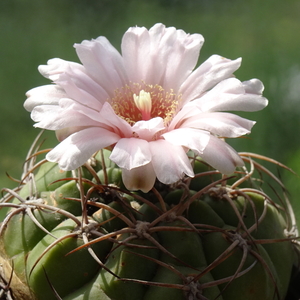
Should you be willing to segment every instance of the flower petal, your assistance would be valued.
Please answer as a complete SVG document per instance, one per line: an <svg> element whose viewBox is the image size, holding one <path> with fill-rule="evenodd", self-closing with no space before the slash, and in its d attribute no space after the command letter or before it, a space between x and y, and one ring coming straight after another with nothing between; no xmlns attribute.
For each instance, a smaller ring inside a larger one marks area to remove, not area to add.
<svg viewBox="0 0 300 300"><path fill-rule="evenodd" d="M119 140L119 136L113 133L102 128L87 128L75 133L71 135L65 139L46 155L46 159L52 162L57 162L62 170L72 170L82 165L97 151L104 148L109 146L115 143Z"/></svg>
<svg viewBox="0 0 300 300"><path fill-rule="evenodd" d="M196 128L206 130L216 135L223 137L228 137L233 138L241 136L250 133L252 127L254 126L255 122L238 116L230 113L216 112L211 112L207 113L201 113L200 115L188 118L181 125L181 127Z"/></svg>
<svg viewBox="0 0 300 300"><path fill-rule="evenodd" d="M114 162L120 167L129 170L148 164L151 160L151 153L149 147L149 143L144 140L136 138L123 138L118 141L113 150L109 158Z"/></svg>
<svg viewBox="0 0 300 300"><path fill-rule="evenodd" d="M159 181L165 184L171 184L176 182L182 178L185 174L193 178L194 174L191 164L183 147L171 144L167 141L161 139L149 143L152 156L151 162L156 175Z"/></svg>
<svg viewBox="0 0 300 300"><path fill-rule="evenodd" d="M27 111L31 112L34 108L35 107L39 105L57 105L60 99L63 98L67 97L67 96L63 89L55 85L45 85L43 86L37 87L30 90L26 93L27 99L24 103L24 107Z"/></svg>
<svg viewBox="0 0 300 300"><path fill-rule="evenodd" d="M81 106L72 100L64 98L60 100L60 106L54 105L42 105L35 107L31 113L31 118L37 123L33 126L50 130L58 130L63 129L67 127L80 126L82 127L87 126L99 126L100 123L85 115L91 115L97 113L87 107ZM83 110L85 113L83 114Z"/></svg>
<svg viewBox="0 0 300 300"><path fill-rule="evenodd" d="M52 59L48 61L48 65L40 66L39 69L44 75L48 77L60 87L65 91L69 98L71 98L83 104L94 108L99 110L102 104L107 100L109 96L106 91L87 74L86 71L82 65L75 63L67 62L63 60L59 59Z"/></svg>
<svg viewBox="0 0 300 300"><path fill-rule="evenodd" d="M83 71L84 71L84 67L78 63L63 60L58 58L56 58L48 60L47 65L40 65L38 68L39 72L45 77L53 81L57 80L61 74L63 74L67 72L70 68L74 67Z"/></svg>
<svg viewBox="0 0 300 300"><path fill-rule="evenodd" d="M56 80L55 83L64 89L68 96L70 98L84 105L92 108L99 111L109 96L103 88L99 85L90 77L86 74L77 70L75 73L71 72L60 75L59 80Z"/></svg>
<svg viewBox="0 0 300 300"><path fill-rule="evenodd" d="M187 79L180 88L179 92L184 100L185 103L194 99L198 98L205 92L210 89L223 80L233 76L233 72L237 70L240 66L241 62L241 58L234 60L227 59L218 55L213 55L208 59L195 70Z"/></svg>
<svg viewBox="0 0 300 300"><path fill-rule="evenodd" d="M122 169L122 176L123 182L127 189L132 191L136 190L140 190L146 193L152 189L154 185L156 179L156 175L154 171L151 163L147 164L130 170L124 169L126 168Z"/></svg>
<svg viewBox="0 0 300 300"><path fill-rule="evenodd" d="M99 114L98 121L101 122L101 126L107 127L108 128L112 131L118 134L121 138L127 137L131 137L132 135L132 130L130 125L124 120L118 116L117 116L109 103L105 103L102 108Z"/></svg>
<svg viewBox="0 0 300 300"><path fill-rule="evenodd" d="M251 81L241 82L237 79L233 78L228 78L230 79L224 80L200 98L194 101L197 105L203 112L222 111L244 111L251 112L260 110L267 106L268 102L267 99L261 96L262 84L259 80L255 79L249 80Z"/></svg>
<svg viewBox="0 0 300 300"><path fill-rule="evenodd" d="M202 153L198 153L205 161L213 167L218 170L223 174L227 175L232 174L237 166L243 166L244 162L238 154L233 148L223 141L213 136L212 135L208 144Z"/></svg>
<svg viewBox="0 0 300 300"><path fill-rule="evenodd" d="M201 152L204 150L208 143L210 138L210 133L207 131L202 130L193 128L178 128L180 129L175 129L166 133L165 132L162 136L166 139L165 140L174 145L179 145L195 151Z"/></svg>
<svg viewBox="0 0 300 300"><path fill-rule="evenodd" d="M165 129L164 123L162 118L158 117L145 121L139 121L135 123L132 127L132 131L136 133L139 137L140 138L149 141L153 140L154 136L159 132Z"/></svg>
<svg viewBox="0 0 300 300"><path fill-rule="evenodd" d="M264 90L264 86L262 82L260 80L256 79L250 79L252 80L245 81L243 82L243 86L245 90L246 93L252 94L261 95Z"/></svg>
<svg viewBox="0 0 300 300"><path fill-rule="evenodd" d="M174 117L171 121L168 127L168 131L170 131L176 128L180 128L181 126L187 119L195 117L198 118L201 114L202 113L200 109L194 104L194 100L193 102L189 103L182 107L179 111Z"/></svg>
<svg viewBox="0 0 300 300"><path fill-rule="evenodd" d="M59 142L63 141L65 139L70 136L70 135L85 129L88 128L85 126L74 126L70 127L64 127L66 128L56 130L55 133L56 137Z"/></svg>
<svg viewBox="0 0 300 300"><path fill-rule="evenodd" d="M129 78L133 82L145 81L149 84L158 84L162 86L167 90L172 89L176 91L195 66L198 59L200 49L204 41L203 37L199 34L188 35L183 30L177 30L173 27L166 28L163 24L156 24L148 31L146 28L132 27L124 34L121 47L125 65Z"/></svg>
<svg viewBox="0 0 300 300"><path fill-rule="evenodd" d="M105 89L108 95L109 94L112 98L114 90L123 86L128 82L126 73L123 62L123 59L120 54L110 43L106 38L101 36L94 40L90 41L85 40L80 44L74 44L77 54L86 70L87 73L101 86Z"/></svg>

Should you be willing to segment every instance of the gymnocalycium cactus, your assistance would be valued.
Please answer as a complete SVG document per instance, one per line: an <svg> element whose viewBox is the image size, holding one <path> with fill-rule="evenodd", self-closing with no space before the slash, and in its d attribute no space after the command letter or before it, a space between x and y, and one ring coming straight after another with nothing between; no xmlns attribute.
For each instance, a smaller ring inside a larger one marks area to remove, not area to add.
<svg viewBox="0 0 300 300"><path fill-rule="evenodd" d="M261 159L286 167L268 158L250 153L238 153L223 140L249 134L254 122L224 111L257 111L267 106L267 100L262 96L263 84L257 79L241 82L233 77L233 72L240 67L240 58L233 61L214 55L193 71L204 38L198 34L189 35L182 31L156 24L149 30L137 27L128 29L122 40L122 56L104 37L74 45L82 64L55 59L40 67L40 72L55 83L30 90L25 105L38 127L55 131L61 144L50 150L40 150L37 138L29 152L21 179L15 190L4 188L0 206L3 216L0 229L4 287L2 292L19 300L88 300L147 300L172 299L176 300L231 299L284 299L288 292L293 267L297 267L298 233L293 212L281 180L256 160ZM273 197L267 192L269 184L276 185ZM46 158L39 159L46 152Z"/></svg>
<svg viewBox="0 0 300 300"><path fill-rule="evenodd" d="M16 299L69 300L101 299L105 300L198 299L284 299L289 285L292 268L296 262L297 246L294 240L297 234L292 210L286 198L282 198L282 203L277 204L263 191L260 179L254 176L255 171L266 172L282 188L280 180L253 159L257 156L250 153L240 154L244 161L253 167L250 173L243 167L231 177L224 177L217 171L208 166L202 159L190 153L189 158L196 174L195 178L185 178L174 185L165 185L158 182L150 193L130 192L124 187L120 168L109 160L110 150L101 150L76 171L61 171L57 164L43 160L36 162L38 154L44 152L29 153L20 185L15 190L4 189L6 193L0 204L2 208L10 208L1 225L2 257L7 261L6 276L7 282L13 269L13 279L10 286Z"/></svg>

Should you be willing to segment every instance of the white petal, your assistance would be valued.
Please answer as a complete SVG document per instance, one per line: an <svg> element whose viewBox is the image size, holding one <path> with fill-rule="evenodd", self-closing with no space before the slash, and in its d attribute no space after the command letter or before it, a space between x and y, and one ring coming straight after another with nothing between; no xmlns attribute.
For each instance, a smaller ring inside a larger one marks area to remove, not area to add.
<svg viewBox="0 0 300 300"><path fill-rule="evenodd" d="M245 81L243 82L243 86L245 90L246 93L261 95L264 90L264 86L262 82L260 80L256 79L250 79L252 80Z"/></svg>
<svg viewBox="0 0 300 300"><path fill-rule="evenodd" d="M213 136L211 136L210 140L207 146L202 153L198 153L205 161L213 167L218 170L223 174L229 175L232 174L237 166L242 166L244 165L243 161L236 151L225 142Z"/></svg>
<svg viewBox="0 0 300 300"><path fill-rule="evenodd" d="M62 89L64 90L66 95L63 97L68 97L73 99L87 106L89 106L99 110L102 104L107 100L109 96L104 89L89 76L83 66L77 63L68 62L60 59L53 59L48 61L48 65L39 67L40 71L47 77L48 77Z"/></svg>
<svg viewBox="0 0 300 300"><path fill-rule="evenodd" d="M119 136L123 138L126 137L131 137L132 135L132 130L130 125L124 120L118 116L117 116L109 103L105 103L102 108L100 112L97 121L101 122L101 126L105 126L111 130L112 131L116 132Z"/></svg>
<svg viewBox="0 0 300 300"><path fill-rule="evenodd" d="M124 169L122 169L122 176L123 182L127 189L132 191L136 190L140 190L146 193L150 191L154 185L156 179L156 175L155 174L151 163L146 164L140 167L134 168L130 170Z"/></svg>
<svg viewBox="0 0 300 300"><path fill-rule="evenodd" d="M187 104L183 106L183 107L174 117L170 123L168 127L168 131L170 131L176 128L180 128L181 126L185 121L186 120L194 117L198 117L202 112L194 103L194 101L192 102ZM187 105L190 104L192 105Z"/></svg>
<svg viewBox="0 0 300 300"><path fill-rule="evenodd" d="M206 130L216 135L223 137L228 137L233 138L241 136L250 133L252 127L254 126L255 122L238 116L230 113L216 112L210 112L208 113L201 113L197 116L194 116L187 119L182 123L181 127L196 128Z"/></svg>
<svg viewBox="0 0 300 300"><path fill-rule="evenodd" d="M190 73L197 63L199 52L204 40L200 34L187 35L183 30L177 30L173 27L167 28L162 24L155 24L149 31L145 28L134 27L129 29L123 36L121 47L125 65L129 78L133 82L139 82L142 80L149 84L158 84L162 86L166 89L178 89L180 85Z"/></svg>
<svg viewBox="0 0 300 300"><path fill-rule="evenodd" d="M175 129L162 135L165 139L165 140L174 145L184 146L185 147L192 150L196 151L201 152L204 150L208 143L210 138L210 133L207 131L191 128L178 128L180 129Z"/></svg>
<svg viewBox="0 0 300 300"><path fill-rule="evenodd" d="M102 105L109 97L108 93L88 75L80 70L76 69L70 69L69 72L60 75L58 79L53 81L58 85L64 89L68 96L68 97L73 99L82 104L90 107L99 111Z"/></svg>
<svg viewBox="0 0 300 300"><path fill-rule="evenodd" d="M65 127L62 129L56 130L55 133L57 140L60 142L67 138L68 137L72 134L76 133L82 130L87 129L87 127L85 126L73 126L71 127Z"/></svg>
<svg viewBox="0 0 300 300"><path fill-rule="evenodd" d="M114 133L106 130L102 128L88 128L75 133L71 135L64 140L46 155L46 159L52 162L57 162L62 170L72 170L82 165L97 151L101 149L109 146L117 142L120 137Z"/></svg>
<svg viewBox="0 0 300 300"><path fill-rule="evenodd" d="M149 143L144 140L136 138L123 138L118 141L113 150L110 156L110 159L117 164L120 168L124 168L128 170L142 166L148 164L151 160L151 153L149 147Z"/></svg>
<svg viewBox="0 0 300 300"><path fill-rule="evenodd" d="M210 89L223 80L233 76L233 72L237 70L240 66L241 62L241 58L234 60L227 59L218 55L213 55L202 64L191 74L180 88L179 94L180 92L185 102L198 98L205 92Z"/></svg>
<svg viewBox="0 0 300 300"><path fill-rule="evenodd" d="M54 81L59 78L60 74L66 73L71 67L74 67L78 69L84 70L83 66L77 63L63 60L58 58L56 58L48 60L47 65L40 65L38 68L39 72L45 77L50 79Z"/></svg>
<svg viewBox="0 0 300 300"><path fill-rule="evenodd" d="M251 86L248 81L245 84L234 78L230 78L221 82L211 90L204 95L200 98L194 101L197 106L204 112L211 111L246 111L251 112L260 110L267 106L268 102L265 98L260 95L259 91L261 87L257 82ZM251 89L251 93L246 92ZM255 92L255 87L257 88L256 93Z"/></svg>
<svg viewBox="0 0 300 300"><path fill-rule="evenodd" d="M156 134L165 129L164 123L162 118L158 117L145 121L139 121L135 123L132 127L132 131L136 133L139 137L140 138L149 141L153 140L153 138Z"/></svg>
<svg viewBox="0 0 300 300"><path fill-rule="evenodd" d="M66 94L63 89L62 89L55 85L46 85L38 87L37 87L30 90L25 94L28 98L24 103L24 108L28 111L32 111L35 106L42 105L57 105L60 99L66 97Z"/></svg>
<svg viewBox="0 0 300 300"><path fill-rule="evenodd" d="M79 127L92 126L100 126L100 123L87 116L97 113L92 110L86 107L80 105L70 99L61 99L60 102L61 106L47 105L38 106L34 108L31 114L31 118L37 123L33 126L50 130L60 130L68 127L81 126ZM83 115L82 111L86 111Z"/></svg>
<svg viewBox="0 0 300 300"><path fill-rule="evenodd" d="M194 173L187 155L184 150L181 146L173 145L167 141L161 139L149 143L152 155L152 159L151 162L154 170L159 181L165 184L171 184L176 182L182 178L185 174L193 178Z"/></svg>
<svg viewBox="0 0 300 300"><path fill-rule="evenodd" d="M125 69L123 63L123 59L120 54L110 43L106 38L101 36L95 40L89 41L85 40L80 44L75 44L74 46L76 49L77 54L84 66L87 72L98 84L102 86L111 97L113 96L113 91L118 88L120 88L128 82Z"/></svg>
<svg viewBox="0 0 300 300"><path fill-rule="evenodd" d="M39 122L34 125L35 127L47 129L52 130L53 126L57 127L56 126L54 122L59 116L61 109L59 106L43 105L35 107L31 113L31 117L33 121L37 122ZM53 130L60 129L58 128L57 128Z"/></svg>

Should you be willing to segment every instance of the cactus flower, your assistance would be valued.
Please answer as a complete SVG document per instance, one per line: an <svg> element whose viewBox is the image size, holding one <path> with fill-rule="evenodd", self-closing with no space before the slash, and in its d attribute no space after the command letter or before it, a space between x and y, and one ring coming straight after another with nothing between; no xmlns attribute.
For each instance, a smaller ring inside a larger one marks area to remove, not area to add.
<svg viewBox="0 0 300 300"><path fill-rule="evenodd" d="M255 122L248 120L226 111L259 111L267 105L267 100L262 96L263 84L257 79L241 82L232 75L240 67L241 59L230 60L214 54L195 69L204 39L201 34L189 34L171 27L167 28L162 24L157 24L148 30L143 27L133 27L128 29L123 36L120 54L103 35L91 41L86 40L74 46L81 64L56 58L39 67L40 73L54 84L37 87L28 91L24 106L31 114L31 118L36 122L35 127L54 130L60 143L45 156L50 161L58 163L62 170L72 170L82 165L97 151L104 148L113 149L109 158L122 169L123 180L126 187L131 190L149 191L153 186L156 178L164 184L171 184L181 179L185 175L194 177L193 169L187 155L188 149L193 151L221 173L229 174L244 163L236 151L221 138L235 138L249 133Z"/></svg>

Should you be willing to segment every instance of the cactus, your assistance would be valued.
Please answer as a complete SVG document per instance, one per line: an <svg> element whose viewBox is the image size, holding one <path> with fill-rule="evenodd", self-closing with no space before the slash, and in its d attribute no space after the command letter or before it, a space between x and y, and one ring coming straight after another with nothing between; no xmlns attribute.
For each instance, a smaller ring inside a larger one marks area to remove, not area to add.
<svg viewBox="0 0 300 300"><path fill-rule="evenodd" d="M131 192L123 186L121 170L108 159L109 150L101 150L76 171L61 171L56 163L37 159L45 152L32 147L27 157L22 178L15 190L3 189L4 194L0 205L2 210L7 210L1 225L1 255L5 273L2 277L7 284L3 292L15 299L62 300L150 300L171 299L175 300L218 299L228 300L237 299L284 299L287 294L293 267L297 264L298 248L296 238L298 234L293 213L281 181L254 159L258 158L267 159L250 153L239 153L246 164L250 166L251 172L242 167L229 177L223 176L209 166L197 156L189 155L196 174L195 178L184 178L179 182L169 185L158 183L149 193ZM272 198L263 190L267 185L259 175L263 174L279 187Z"/></svg>

